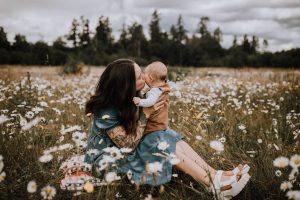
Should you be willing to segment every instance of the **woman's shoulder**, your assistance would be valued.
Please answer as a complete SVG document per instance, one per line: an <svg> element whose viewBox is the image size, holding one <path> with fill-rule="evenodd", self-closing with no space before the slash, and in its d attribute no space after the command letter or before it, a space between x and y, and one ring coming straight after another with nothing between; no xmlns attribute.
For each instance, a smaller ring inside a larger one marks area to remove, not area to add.
<svg viewBox="0 0 300 200"><path fill-rule="evenodd" d="M107 129L112 127L119 123L117 108L116 110L115 108L111 106L106 108L100 109L96 112L94 114L94 123L98 128L103 129Z"/></svg>

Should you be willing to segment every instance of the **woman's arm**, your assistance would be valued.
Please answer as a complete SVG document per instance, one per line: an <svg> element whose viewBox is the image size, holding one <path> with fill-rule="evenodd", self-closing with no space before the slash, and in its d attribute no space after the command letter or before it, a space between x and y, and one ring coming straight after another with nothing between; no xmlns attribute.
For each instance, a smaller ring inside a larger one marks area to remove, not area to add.
<svg viewBox="0 0 300 200"><path fill-rule="evenodd" d="M147 119L144 113L145 112L140 112L140 116L136 130L136 134L127 134L125 129L124 126L120 125L110 129L106 132L109 137L117 147L121 148L125 147L134 149L137 145L142 137L147 123Z"/></svg>
<svg viewBox="0 0 300 200"><path fill-rule="evenodd" d="M125 129L124 126L120 125L117 126L108 130L107 133L108 136L113 142L117 147L122 148L127 147L125 148L130 148L134 149L138 144L140 140L143 136L144 130L145 130L148 118L145 116L149 116L149 113L145 113L145 110L140 110L143 112L139 112L140 116L136 130L136 134L127 134ZM164 101L160 102L159 102L154 105L154 109L157 110L164 106L166 106Z"/></svg>

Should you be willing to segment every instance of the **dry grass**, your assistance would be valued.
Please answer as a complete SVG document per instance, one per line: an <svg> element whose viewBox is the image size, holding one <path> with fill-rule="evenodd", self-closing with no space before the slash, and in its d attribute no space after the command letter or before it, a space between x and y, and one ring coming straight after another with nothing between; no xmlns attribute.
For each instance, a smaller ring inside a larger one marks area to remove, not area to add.
<svg viewBox="0 0 300 200"><path fill-rule="evenodd" d="M279 156L291 156L300 152L300 116L300 71L277 69L255 69L249 68L243 69L209 68L194 69L190 68L188 75L182 82L177 82L173 87L172 101L170 109L170 127L186 136L190 144L209 164L218 169L230 169L239 162L248 163L251 167L251 181L240 195L235 199L285 199L286 192L280 191L280 184L287 179L292 167L281 169L282 175L277 177L274 172L279 169L273 166L273 160ZM23 67L1 66L0 71L1 75L0 90L0 113L12 119L1 125L0 153L3 157L4 167L6 178L0 184L0 197L4 199L40 199L40 189L48 184L55 186L57 190L56 199L143 199L150 193L161 199L211 199L211 195L206 192L201 184L196 182L189 176L179 172L178 178L173 178L171 182L164 185L166 190L159 195L158 188L144 186L137 190L125 177L117 185L102 186L90 194L84 193L74 198L72 192L59 190L59 182L63 176L59 168L62 161L75 154L84 154L83 148L74 148L68 151L55 151L53 160L47 163L37 161L45 149L67 143L73 143L71 133L66 135L63 141L59 141L61 127L79 125L84 133L89 133L90 119L84 116L84 103L91 94L100 74L104 68L92 67L80 76L62 76L59 68L49 67ZM44 110L34 115L45 118L38 125L26 131L21 131L20 120L20 115L24 118L25 114L36 107L40 107ZM210 140L224 140L225 151L218 155L209 145ZM38 185L38 193L30 194L26 192L27 183L34 179ZM299 175L293 184L293 190L299 190ZM245 132L237 127L242 124L246 126ZM26 78L28 72L32 75L30 79ZM61 113L60 115L52 108L57 108ZM46 102L48 106L43 106L42 102ZM262 139L262 143L258 143L258 139Z"/></svg>

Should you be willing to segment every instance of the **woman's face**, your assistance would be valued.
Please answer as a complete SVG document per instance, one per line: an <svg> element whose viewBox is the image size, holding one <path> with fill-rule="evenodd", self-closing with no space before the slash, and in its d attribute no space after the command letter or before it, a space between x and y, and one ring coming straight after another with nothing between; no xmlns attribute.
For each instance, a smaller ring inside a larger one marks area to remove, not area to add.
<svg viewBox="0 0 300 200"><path fill-rule="evenodd" d="M143 74L141 69L138 64L135 63L134 65L136 78L136 90L139 91L144 88L145 85L144 74Z"/></svg>

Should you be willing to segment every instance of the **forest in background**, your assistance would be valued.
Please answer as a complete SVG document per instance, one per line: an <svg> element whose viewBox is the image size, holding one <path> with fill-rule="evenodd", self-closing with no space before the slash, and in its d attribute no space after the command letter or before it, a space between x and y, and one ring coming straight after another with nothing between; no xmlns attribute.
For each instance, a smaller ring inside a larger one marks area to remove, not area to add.
<svg viewBox="0 0 300 200"><path fill-rule="evenodd" d="M234 36L231 47L227 49L221 46L222 36L222 31L219 27L212 31L208 29L209 21L209 17L201 17L197 30L192 36L188 36L184 26L183 19L180 14L176 24L171 26L170 31L163 31L160 25L160 16L156 9L152 15L149 25L149 38L145 37L144 29L142 25L136 22L130 25L123 25L119 39L117 41L113 35L111 25L108 17L101 16L94 31L90 30L89 20L82 16L78 19L73 19L71 24L69 33L63 36L59 37L50 45L41 40L34 43L28 42L25 36L21 34L16 34L12 43L9 42L4 28L0 26L0 64L41 65L49 66L66 65L75 65L81 63L89 65L105 65L114 60L120 58L131 58L141 65L147 65L150 61L159 60L170 66L216 67L241 67L245 66L258 67L277 67L300 68L300 48L285 50L278 52L271 52L267 51L268 43L266 39L259 38L254 35L249 37L246 33L241 42L238 42L237 36Z"/></svg>

